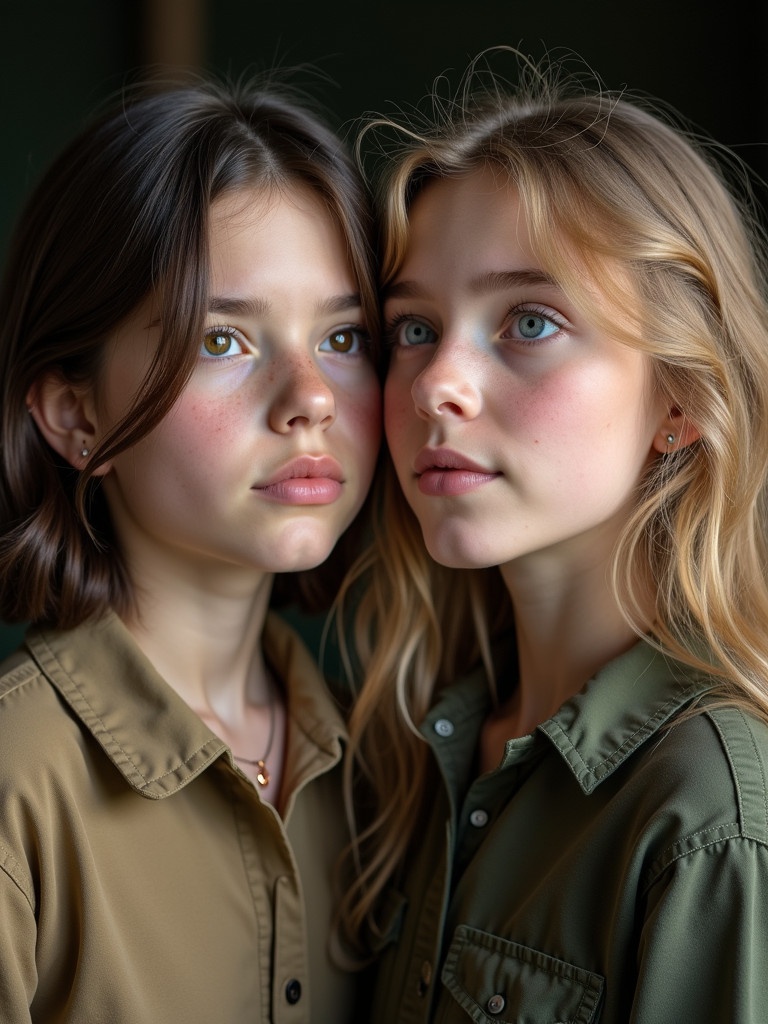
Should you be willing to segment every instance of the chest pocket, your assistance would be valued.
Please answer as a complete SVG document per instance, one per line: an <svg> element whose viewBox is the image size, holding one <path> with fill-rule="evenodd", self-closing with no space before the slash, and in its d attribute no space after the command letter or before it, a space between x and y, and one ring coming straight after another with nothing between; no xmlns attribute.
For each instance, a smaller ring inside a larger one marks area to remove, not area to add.
<svg viewBox="0 0 768 1024"><path fill-rule="evenodd" d="M599 1007L604 983L602 977L530 948L466 926L459 926L456 930L442 972L442 980L457 1003L476 1024L595 1024L599 1019Z"/></svg>

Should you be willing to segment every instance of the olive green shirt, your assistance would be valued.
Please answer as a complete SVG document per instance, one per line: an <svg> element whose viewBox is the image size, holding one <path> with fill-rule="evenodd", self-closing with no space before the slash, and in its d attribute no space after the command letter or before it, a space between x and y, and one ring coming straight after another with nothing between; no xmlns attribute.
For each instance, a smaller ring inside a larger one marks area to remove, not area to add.
<svg viewBox="0 0 768 1024"><path fill-rule="evenodd" d="M327 951L332 910L331 873L346 838L338 772L345 727L312 659L292 630L273 615L268 620L263 641L269 661L287 688L288 720L283 792L288 794L284 822L235 764L228 748L154 671L116 616L66 633L36 631L0 669L0 1023L5 1024L242 1024L260 1022L322 1024L353 1021L354 978L333 967Z"/></svg>
<svg viewBox="0 0 768 1024"><path fill-rule="evenodd" d="M429 798L430 809L399 890L388 893L389 931L373 1002L372 1020L381 1024L492 1022L592 1024L766 1024L768 1013L768 727L738 710L706 708L670 729L668 724L712 684L641 643L607 667L531 735L508 741L500 767L477 778L475 767L480 730L489 710L487 683L478 675L448 689L421 727L439 766Z"/></svg>

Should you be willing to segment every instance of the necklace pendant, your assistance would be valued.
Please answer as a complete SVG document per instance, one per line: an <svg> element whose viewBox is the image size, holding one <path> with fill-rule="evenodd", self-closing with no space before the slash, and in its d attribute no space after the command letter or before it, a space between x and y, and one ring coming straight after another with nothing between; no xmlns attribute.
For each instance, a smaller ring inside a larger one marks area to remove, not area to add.
<svg viewBox="0 0 768 1024"><path fill-rule="evenodd" d="M255 763L258 770L256 776L256 780L260 787L265 787L269 784L270 776L265 764L264 760L259 760Z"/></svg>

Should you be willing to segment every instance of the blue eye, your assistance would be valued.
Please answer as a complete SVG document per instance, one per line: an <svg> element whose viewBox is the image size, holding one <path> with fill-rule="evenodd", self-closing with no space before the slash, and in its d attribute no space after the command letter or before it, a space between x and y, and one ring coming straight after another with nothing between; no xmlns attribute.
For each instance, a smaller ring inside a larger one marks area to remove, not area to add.
<svg viewBox="0 0 768 1024"><path fill-rule="evenodd" d="M422 322L415 320L403 320L399 326L397 333L398 341L405 346L417 346L431 344L435 342L437 338L437 333L431 328Z"/></svg>
<svg viewBox="0 0 768 1024"><path fill-rule="evenodd" d="M509 311L509 325L502 336L523 343L534 343L545 340L565 328L566 324L560 322L556 314L533 308L522 308L518 306Z"/></svg>
<svg viewBox="0 0 768 1024"><path fill-rule="evenodd" d="M201 355L205 357L217 357L230 356L242 354L244 350L232 329L218 327L206 332L201 348Z"/></svg>
<svg viewBox="0 0 768 1024"><path fill-rule="evenodd" d="M367 334L360 328L347 327L335 331L322 341L319 347L320 351L328 351L341 354L357 354L364 350Z"/></svg>
<svg viewBox="0 0 768 1024"><path fill-rule="evenodd" d="M558 325L554 323L545 316L531 312L525 312L520 315L517 323L517 327L521 337L527 340L537 340L548 337L559 329Z"/></svg>

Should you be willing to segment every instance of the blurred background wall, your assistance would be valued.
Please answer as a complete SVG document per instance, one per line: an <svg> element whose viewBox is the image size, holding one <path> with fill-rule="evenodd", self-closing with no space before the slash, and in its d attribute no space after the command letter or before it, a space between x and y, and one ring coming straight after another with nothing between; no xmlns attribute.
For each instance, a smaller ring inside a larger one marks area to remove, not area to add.
<svg viewBox="0 0 768 1024"><path fill-rule="evenodd" d="M98 105L126 85L152 72L168 75L175 68L196 68L233 76L275 65L315 65L324 77L304 75L304 84L320 97L339 129L365 111L384 110L419 99L439 72L453 69L454 77L481 49L500 44L514 45L535 57L564 48L581 56L612 90L625 87L661 98L716 140L734 148L762 179L768 179L768 2L761 0L646 0L641 6L606 0L345 0L101 0L0 0L0 122L4 150L0 163L0 259L4 260L12 223L26 195L49 160ZM16 643L21 631L0 625L0 656Z"/></svg>

